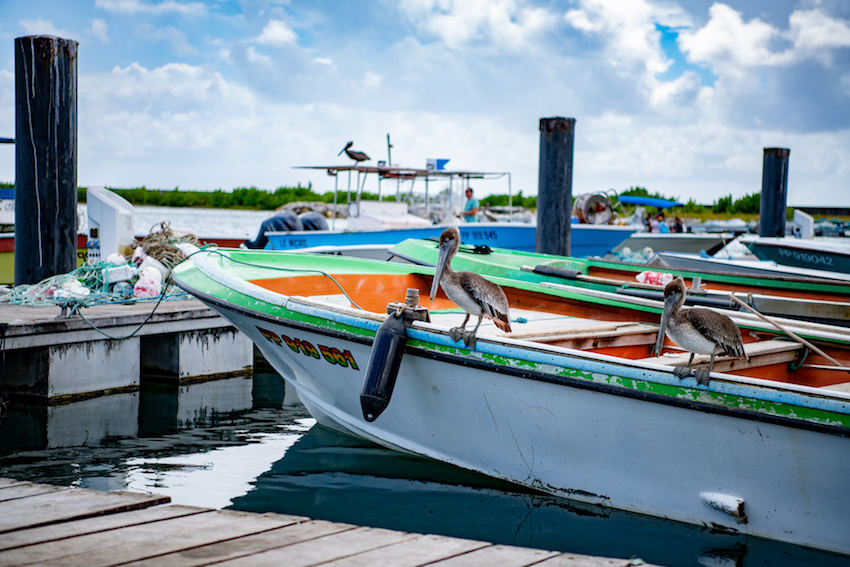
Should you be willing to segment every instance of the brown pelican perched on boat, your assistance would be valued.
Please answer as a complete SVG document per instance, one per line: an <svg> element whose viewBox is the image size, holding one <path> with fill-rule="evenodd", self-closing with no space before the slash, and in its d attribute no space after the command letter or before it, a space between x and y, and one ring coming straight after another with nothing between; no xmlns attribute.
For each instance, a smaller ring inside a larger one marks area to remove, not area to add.
<svg viewBox="0 0 850 567"><path fill-rule="evenodd" d="M354 160L358 163L362 161L366 161L371 159L363 152L358 151L349 149L353 146L353 141L349 141L344 148L340 151L338 155L341 155L344 151L348 157Z"/></svg>
<svg viewBox="0 0 850 567"><path fill-rule="evenodd" d="M500 286L475 273L463 271L454 271L451 267L451 261L460 246L460 232L456 227L447 228L441 235L439 243L439 254L435 274L430 293L432 303L441 285L447 297L467 313L462 326L450 329L450 335L455 342L462 337L468 348L475 348L475 336L484 316L492 319L498 328L506 332L510 332L508 299ZM464 329L471 315L478 315L478 321L475 328L472 332Z"/></svg>
<svg viewBox="0 0 850 567"><path fill-rule="evenodd" d="M683 377L689 374L695 353L711 355L708 374L712 372L715 355L719 351L736 358L747 358L744 350L740 328L727 316L709 309L695 307L682 309L686 295L684 279L680 276L665 286L664 293L664 304L658 336L654 351L655 357L661 353L665 332L679 347L692 352L686 369L678 368L676 374ZM709 375L701 373L697 380L701 383L707 382Z"/></svg>

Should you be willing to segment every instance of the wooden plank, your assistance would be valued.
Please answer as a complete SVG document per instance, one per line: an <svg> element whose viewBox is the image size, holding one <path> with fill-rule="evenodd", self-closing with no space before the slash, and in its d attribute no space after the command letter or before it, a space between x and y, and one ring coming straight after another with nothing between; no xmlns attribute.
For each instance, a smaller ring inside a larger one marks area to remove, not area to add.
<svg viewBox="0 0 850 567"><path fill-rule="evenodd" d="M434 535L424 535L416 538L405 540L399 543L378 549L324 563L322 567L417 567L437 561L454 557L479 549L491 547L490 543L478 541Z"/></svg>
<svg viewBox="0 0 850 567"><path fill-rule="evenodd" d="M157 506L145 509L93 517L85 519L6 533L0 539L0 551L99 532L125 527L213 511L209 509L176 505L171 506Z"/></svg>
<svg viewBox="0 0 850 567"><path fill-rule="evenodd" d="M0 506L4 502L18 499L70 490L70 487L65 487L43 484L25 484L10 487L6 490L0 491Z"/></svg>
<svg viewBox="0 0 850 567"><path fill-rule="evenodd" d="M319 540L301 543L260 553L221 563L228 567L242 566L249 567L261 567L265 566L276 567L283 565L287 567L306 567L382 548L404 540L418 537L419 535L377 528L360 527L355 529L324 537Z"/></svg>
<svg viewBox="0 0 850 567"><path fill-rule="evenodd" d="M745 351L750 358L749 362L743 359L736 359L720 354L715 357L714 371L721 372L728 372L738 370L794 361L797 357L797 351L804 347L800 344L795 342L780 340L769 340L756 343L748 343L744 345ZM690 356L690 352L682 352L672 356L666 354L661 357L652 357L640 360L639 362L662 364L672 366L686 366ZM692 369L707 369L710 361L710 355L696 354L693 361Z"/></svg>
<svg viewBox="0 0 850 567"><path fill-rule="evenodd" d="M23 565L36 562L40 565L67 566L107 567L155 557L247 535L267 531L301 521L301 517L228 511L214 511L210 513L204 513L55 541L0 553L0 565Z"/></svg>
<svg viewBox="0 0 850 567"><path fill-rule="evenodd" d="M656 567L648 563L636 562L640 560L608 558L583 555L568 553L564 553L538 563L535 567L631 567L635 565L640 565L644 567Z"/></svg>
<svg viewBox="0 0 850 567"><path fill-rule="evenodd" d="M525 567L537 564L541 561L560 554L556 552L527 548L498 545L494 545L430 564L436 567L478 567L484 565L497 565L501 567Z"/></svg>
<svg viewBox="0 0 850 567"><path fill-rule="evenodd" d="M79 489L71 489L11 500L0 503L0 533L30 528L55 523L130 510L139 509L170 502L170 498L166 496L141 494L126 492L108 492Z"/></svg>
<svg viewBox="0 0 850 567"><path fill-rule="evenodd" d="M253 535L246 536L179 551L145 560L134 562L132 567L194 567L247 556L274 549L314 540L333 534L355 529L356 526L320 520L314 520L291 525Z"/></svg>

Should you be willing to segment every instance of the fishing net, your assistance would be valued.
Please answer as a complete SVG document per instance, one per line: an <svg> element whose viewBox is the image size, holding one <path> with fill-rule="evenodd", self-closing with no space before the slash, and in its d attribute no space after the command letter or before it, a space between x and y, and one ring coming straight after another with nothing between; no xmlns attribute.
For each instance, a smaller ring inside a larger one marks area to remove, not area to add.
<svg viewBox="0 0 850 567"><path fill-rule="evenodd" d="M169 223L164 222L159 224L159 230L151 232L147 237L133 242L133 249L141 249L139 264L135 268L144 267L143 257L153 258L166 270L162 279L160 293L150 297L137 297L134 293L134 286L141 278L130 262L119 265L104 261L93 264L86 264L66 274L55 275L35 284L26 284L0 290L0 304L5 303L17 305L70 307L73 312L80 308L96 305L145 301L166 301L191 298L191 296L178 287L170 283L170 278L166 277L170 270L187 256L186 251L179 248L180 244L190 244L200 249L205 249L193 234L182 235L170 228ZM109 279L117 274L122 274L116 282L116 277Z"/></svg>
<svg viewBox="0 0 850 567"><path fill-rule="evenodd" d="M141 247L147 255L156 259L170 269L174 267L186 257L177 245L187 243L202 249L202 245L194 234L181 234L171 228L169 222L161 222L157 231L153 231L141 241L137 240L133 242L133 249Z"/></svg>

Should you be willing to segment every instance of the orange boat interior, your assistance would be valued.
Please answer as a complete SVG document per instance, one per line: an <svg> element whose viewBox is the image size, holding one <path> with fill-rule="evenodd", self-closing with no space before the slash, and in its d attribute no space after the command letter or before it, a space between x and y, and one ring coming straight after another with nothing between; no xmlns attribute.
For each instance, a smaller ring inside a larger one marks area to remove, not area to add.
<svg viewBox="0 0 850 567"><path fill-rule="evenodd" d="M595 352L634 360L678 366L687 364L690 353L682 350L666 338L661 358L653 357L660 315L656 310L645 308L629 309L503 286L509 301L512 321L543 314L547 317L546 324L531 320L526 330L504 333L492 327L482 326L482 333L522 339L557 346ZM253 280L254 285L289 296L311 297L320 302L336 296L347 305L349 299L355 306L371 312L384 313L389 302L403 302L408 288L419 289L420 305L429 309L433 323L451 326L462 324L464 313L439 290L433 302L429 299L432 275L414 274L334 274L333 280L324 275L310 275ZM717 354L714 365L714 371L816 387L850 386L850 373L800 343L789 340L778 332L767 332L742 328L742 336L749 360L734 359ZM850 351L821 341L817 346L842 364L850 367ZM707 370L710 356L696 354L691 368ZM560 322L560 327L552 321L554 315ZM476 321L472 317L470 330Z"/></svg>

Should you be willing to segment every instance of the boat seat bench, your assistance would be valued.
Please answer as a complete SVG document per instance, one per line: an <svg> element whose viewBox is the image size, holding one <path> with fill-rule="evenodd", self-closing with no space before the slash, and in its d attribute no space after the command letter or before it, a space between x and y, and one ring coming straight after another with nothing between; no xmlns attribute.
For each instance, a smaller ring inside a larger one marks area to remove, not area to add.
<svg viewBox="0 0 850 567"><path fill-rule="evenodd" d="M796 342L784 340L770 340L745 344L744 348L749 360L731 358L721 354L716 355L713 370L719 372L731 372L743 369L792 362L798 358L798 353L804 348L802 344ZM667 353L660 357L652 357L640 360L639 362L662 364L673 366L686 366L690 357L690 352L684 351L677 353ZM695 354L692 369L708 369L711 355Z"/></svg>

